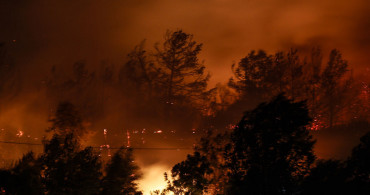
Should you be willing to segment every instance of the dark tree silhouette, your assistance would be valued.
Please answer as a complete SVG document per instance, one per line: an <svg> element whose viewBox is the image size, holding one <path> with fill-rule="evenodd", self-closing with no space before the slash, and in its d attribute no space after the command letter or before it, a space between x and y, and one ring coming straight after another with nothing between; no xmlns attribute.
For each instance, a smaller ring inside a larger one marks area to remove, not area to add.
<svg viewBox="0 0 370 195"><path fill-rule="evenodd" d="M5 192L11 190L12 192L12 184L11 179L12 181L12 176L10 170L6 169L0 169L0 189L2 194L3 194L7 193Z"/></svg>
<svg viewBox="0 0 370 195"><path fill-rule="evenodd" d="M262 99L270 98L271 94L269 94L270 90L270 81L269 76L272 75L273 65L273 56L267 54L264 51L260 50L257 53L253 50L244 58L239 62L237 66L234 63L232 66L232 71L233 69L235 79L231 78L229 82L229 86L239 92L242 98L246 98L255 104L257 104L264 100Z"/></svg>
<svg viewBox="0 0 370 195"><path fill-rule="evenodd" d="M304 83L307 102L310 111L313 118L313 120L317 120L319 110L318 99L320 91L321 74L322 58L323 58L321 49L317 47L312 49L311 54L309 58L310 60L306 65L306 67L304 67L304 74L303 76L305 81Z"/></svg>
<svg viewBox="0 0 370 195"><path fill-rule="evenodd" d="M354 194L369 194L370 192L370 132L368 132L362 137L361 138L361 143L353 149L352 154L349 160L348 161L348 167L351 172L351 182L353 189Z"/></svg>
<svg viewBox="0 0 370 195"><path fill-rule="evenodd" d="M30 153L25 154L22 158L15 166L8 170L4 170L0 171L0 187L8 194L23 194L38 195L43 194L43 188L41 176L41 164L40 160L36 158L33 152L28 152Z"/></svg>
<svg viewBox="0 0 370 195"><path fill-rule="evenodd" d="M181 194L200 194L205 192L231 194L290 194L298 192L299 184L308 173L315 158L312 150L314 142L309 134L307 127L311 119L308 115L308 111L304 102L293 102L287 99L283 95L279 95L270 102L261 104L255 109L246 113L243 118L233 131L230 138L227 134L208 137L203 138L195 150L194 154L188 156L186 160L174 166L171 172L173 181L168 181L169 186L167 189L175 193Z"/></svg>
<svg viewBox="0 0 370 195"><path fill-rule="evenodd" d="M167 191L171 191L176 194L196 194L211 193L209 194L223 193L224 186L227 179L227 170L224 165L225 160L224 153L225 145L229 143L230 139L230 134L221 134L213 135L210 131L206 136L202 138L197 146L196 146L193 154L187 156L187 159L175 165L171 171L171 180L168 179L166 174L165 178L168 184Z"/></svg>
<svg viewBox="0 0 370 195"><path fill-rule="evenodd" d="M44 183L48 194L96 194L99 190L99 186L101 174L101 164L98 155L94 153L92 148L90 147L81 150L77 138L71 133L62 136L55 134L50 141L45 141L44 152L41 157L43 164Z"/></svg>
<svg viewBox="0 0 370 195"><path fill-rule="evenodd" d="M326 67L321 71L322 55L320 48L314 48L311 52L308 60L296 49L291 49L287 52L278 52L273 55L269 55L263 51L252 51L237 64L232 64L232 69L234 73L234 77L229 80L229 86L234 89L239 93L239 97L235 104L236 110L231 104L230 109L235 111L243 105L253 107L264 101L265 101L280 93L284 93L290 98L296 101L307 100L307 106L313 119L313 125L317 129L327 126L333 126L348 119L348 112L344 114L345 109L353 110L355 103L359 104L359 92L355 92L353 85L353 77L348 74L348 65L338 50L332 50ZM233 114L228 112L226 115Z"/></svg>
<svg viewBox="0 0 370 195"><path fill-rule="evenodd" d="M205 191L207 191L207 186L211 183L205 176L212 173L212 169L210 167L210 163L206 157L201 155L198 151L191 155L188 155L186 160L179 163L174 166L171 171L171 175L173 179L173 182L168 182L169 185L167 189L177 194L188 194L201 195Z"/></svg>
<svg viewBox="0 0 370 195"><path fill-rule="evenodd" d="M225 145L229 143L230 139L230 135L226 133L222 134L213 135L211 131L208 131L206 136L202 137L196 147L194 153L187 156L186 160L179 163L174 166L171 171L171 179L169 179L167 173L165 173L165 179L168 185L164 192L166 193L171 191L176 194L201 194L206 193L208 194L223 193L224 184L227 180L227 170L224 166L225 159L224 154Z"/></svg>
<svg viewBox="0 0 370 195"><path fill-rule="evenodd" d="M348 171L346 167L346 164L340 161L336 160L322 160L317 162L316 166L310 171L310 175L305 179L301 187L301 195L324 194L349 194L354 193L349 190L347 182L348 178Z"/></svg>
<svg viewBox="0 0 370 195"><path fill-rule="evenodd" d="M193 40L193 35L185 33L181 30L173 32L167 31L164 42L162 47L156 45L156 55L158 63L162 73L161 78L163 85L165 99L168 104L172 104L179 100L190 99L192 100L200 98L206 90L207 82L210 76L204 73L205 67L203 63L199 62L198 56L201 49L202 45Z"/></svg>
<svg viewBox="0 0 370 195"><path fill-rule="evenodd" d="M106 174L102 180L101 194L123 194L132 195L141 194L141 192L137 190L137 185L136 181L142 176L139 172L139 168L134 162L132 150L124 148L119 149L113 156L111 160L107 165L105 169Z"/></svg>
<svg viewBox="0 0 370 195"><path fill-rule="evenodd" d="M369 166L370 162L370 131L361 138L361 143L353 149L352 154L347 161L343 162L336 160L323 160L319 161L316 165L310 172L309 176L306 177L301 187L301 195L316 194L355 194L364 195L370 193L370 170Z"/></svg>
<svg viewBox="0 0 370 195"><path fill-rule="evenodd" d="M323 91L323 95L322 100L324 104L325 111L324 111L328 119L328 122L330 127L334 125L336 121L338 113L344 108L343 103L345 99L345 94L349 83L343 82L344 76L348 70L348 65L347 61L343 60L341 53L337 50L332 50L330 54L328 63L321 75L322 80L321 81L321 87Z"/></svg>
<svg viewBox="0 0 370 195"><path fill-rule="evenodd" d="M301 85L303 72L303 66L299 59L298 50L296 49L290 49L288 53L287 54L287 64L288 62L287 68L289 85L287 93L291 99L296 100L298 99L299 89L302 88Z"/></svg>
<svg viewBox="0 0 370 195"><path fill-rule="evenodd" d="M86 132L87 130L83 127L82 123L82 119L79 113L76 108L72 103L68 102L61 102L58 106L54 117L49 120L52 124L52 125L48 130L47 128L47 132L53 131L57 134L60 135L64 135L72 133L78 137L79 137L83 136Z"/></svg>
<svg viewBox="0 0 370 195"><path fill-rule="evenodd" d="M161 96L160 82L159 77L161 70L155 65L153 57L144 47L144 40L127 55L127 62L119 69L118 78L118 85L120 90L123 94L125 101L123 102L125 109L130 110L131 117L137 118L138 122L134 124L130 124L132 128L143 128L142 123L152 126L160 126L161 122L161 114L164 108L163 104L160 100ZM130 121L125 123L131 123Z"/></svg>
<svg viewBox="0 0 370 195"><path fill-rule="evenodd" d="M296 186L308 172L315 158L312 149L314 142L305 126L311 121L306 107L305 102L293 102L287 99L281 94L270 102L261 104L255 109L246 113L235 129L232 135L232 143L229 147L227 166L230 172L230 182L227 190L228 194L290 194L294 192L297 186Z"/></svg>
<svg viewBox="0 0 370 195"><path fill-rule="evenodd" d="M145 41L142 41L139 45L135 47L133 51L128 54L128 61L121 68L119 72L119 80L124 89L125 92L132 93L140 93L138 95L142 95L141 93L144 93L146 98L152 98L152 95L158 95L157 93L159 83L158 82L160 72L160 68L156 67L153 61L146 50L144 49L144 45Z"/></svg>

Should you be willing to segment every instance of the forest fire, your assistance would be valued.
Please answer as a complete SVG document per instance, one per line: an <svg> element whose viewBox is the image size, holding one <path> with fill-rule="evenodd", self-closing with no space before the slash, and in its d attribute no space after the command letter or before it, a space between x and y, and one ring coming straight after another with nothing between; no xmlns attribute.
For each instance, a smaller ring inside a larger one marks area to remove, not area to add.
<svg viewBox="0 0 370 195"><path fill-rule="evenodd" d="M123 1L106 2L94 0L72 2L32 0L32 2L16 1L0 1L0 8L0 159L0 194L157 194L299 194L370 194L369 168L370 142L370 68L370 38L370 0L293 1L285 2L275 0L243 1L238 0L188 1L174 0L152 1Z"/></svg>

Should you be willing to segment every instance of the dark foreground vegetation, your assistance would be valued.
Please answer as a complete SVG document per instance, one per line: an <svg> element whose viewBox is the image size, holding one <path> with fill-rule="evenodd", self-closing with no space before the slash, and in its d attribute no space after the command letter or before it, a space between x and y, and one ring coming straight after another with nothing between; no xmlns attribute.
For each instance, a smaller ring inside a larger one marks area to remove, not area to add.
<svg viewBox="0 0 370 195"><path fill-rule="evenodd" d="M157 190L156 194L165 194L171 191L177 194L253 194L257 195L280 194L369 194L370 190L370 130L361 139L361 143L353 149L351 156L346 161L334 160L316 160L313 150L315 142L309 132L308 124L313 120L309 117L305 102L293 102L280 95L268 103L261 104L253 110L245 113L243 118L230 133L214 135L210 134L202 139L192 155L188 155L186 160L174 166L171 172L171 180L166 173L165 177L168 182L168 188L162 192Z"/></svg>
<svg viewBox="0 0 370 195"><path fill-rule="evenodd" d="M311 120L305 102L294 102L280 94L270 102L261 104L256 108L245 113L244 116L231 132L214 135L210 132L207 136L201 139L193 154L187 156L186 160L175 165L172 169L170 176L165 173L165 179L168 184L165 190L151 192L155 194L167 194L171 192L178 194L300 194L368 194L370 190L370 132L363 136L359 145L354 148L350 157L346 161L332 160L316 160L313 150L315 142L309 132L308 127ZM140 178L139 168L135 165L131 149L122 148L116 152L108 162L104 162L100 155L90 147L83 148L79 143L79 138L76 134L81 126L78 114L70 103L64 103L59 105L51 130L55 133L50 140L44 140L44 152L38 156L30 152L26 154L15 165L0 171L0 186L3 194L142 194L137 188L136 180Z"/></svg>
<svg viewBox="0 0 370 195"><path fill-rule="evenodd" d="M138 166L135 165L133 157L132 150L122 147L112 156L108 162L104 162L97 151L90 147L83 148L80 144L80 139L78 132L83 132L84 130L81 124L80 116L72 104L66 102L60 104L56 113L55 118L51 120L53 126L47 130L55 132L50 140L44 140L44 152L37 156L32 152L26 154L13 166L8 169L4 169L0 171L0 179L1 193L6 194L143 194L137 190L137 184L135 181L141 177Z"/></svg>

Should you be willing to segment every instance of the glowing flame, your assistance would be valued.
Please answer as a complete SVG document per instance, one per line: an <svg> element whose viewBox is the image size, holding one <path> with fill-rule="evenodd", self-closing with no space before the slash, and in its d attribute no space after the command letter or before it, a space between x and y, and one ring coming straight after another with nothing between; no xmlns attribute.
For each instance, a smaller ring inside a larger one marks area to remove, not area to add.
<svg viewBox="0 0 370 195"><path fill-rule="evenodd" d="M155 131L153 132L156 133L160 134L164 131L160 130Z"/></svg>
<svg viewBox="0 0 370 195"><path fill-rule="evenodd" d="M103 129L104 138L105 144L100 146L100 150L103 150L105 147L107 151L107 156L110 157L111 157L110 148L110 147L107 143L107 131L108 133L107 129Z"/></svg>
<svg viewBox="0 0 370 195"><path fill-rule="evenodd" d="M325 125L320 119L319 120L320 114L318 117L314 117L310 125L307 126L308 130L315 131L322 129Z"/></svg>
<svg viewBox="0 0 370 195"><path fill-rule="evenodd" d="M126 133L127 137L127 146L125 147L131 147L130 140L130 133L127 129Z"/></svg>
<svg viewBox="0 0 370 195"><path fill-rule="evenodd" d="M17 134L15 134L19 137L22 137L24 133L23 131L19 130Z"/></svg>

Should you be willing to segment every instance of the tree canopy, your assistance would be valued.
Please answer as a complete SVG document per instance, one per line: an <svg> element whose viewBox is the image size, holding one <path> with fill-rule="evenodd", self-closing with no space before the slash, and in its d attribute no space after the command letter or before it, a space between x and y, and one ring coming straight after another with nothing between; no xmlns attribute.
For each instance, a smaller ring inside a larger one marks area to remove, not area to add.
<svg viewBox="0 0 370 195"><path fill-rule="evenodd" d="M170 184L168 189L176 192L189 193L203 193L210 189L216 192L223 192L227 194L290 194L296 191L297 186L309 172L311 166L315 159L312 149L315 142L309 134L307 127L311 119L308 115L308 111L304 102L294 102L281 95L279 95L270 102L261 104L253 110L246 112L243 118L234 129L230 135L216 136L211 139L203 139L193 155L188 155L186 160L174 166L171 172L174 180Z"/></svg>
<svg viewBox="0 0 370 195"><path fill-rule="evenodd" d="M141 173L139 172L139 168L134 162L133 154L131 149L121 148L115 153L110 161L107 165L105 169L106 174L102 180L102 185L101 194L118 194L131 195L142 194L138 190L136 181L141 177Z"/></svg>

